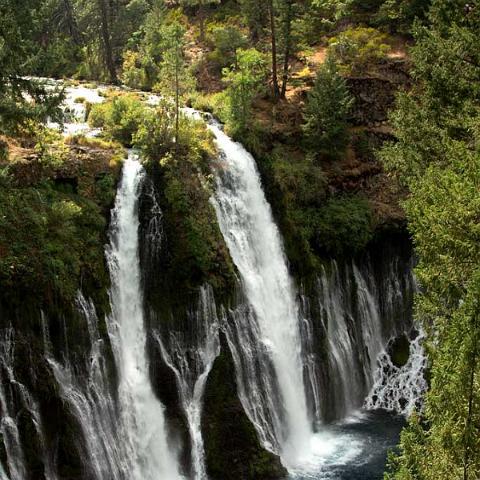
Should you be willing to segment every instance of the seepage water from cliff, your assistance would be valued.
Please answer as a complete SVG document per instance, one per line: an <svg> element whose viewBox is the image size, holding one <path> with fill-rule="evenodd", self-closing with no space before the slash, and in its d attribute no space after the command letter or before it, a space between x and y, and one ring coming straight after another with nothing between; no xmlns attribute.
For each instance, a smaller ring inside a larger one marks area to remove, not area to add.
<svg viewBox="0 0 480 480"><path fill-rule="evenodd" d="M344 266L341 274L335 261L318 276L313 309L308 297L297 292L290 277L281 237L264 194L254 159L242 146L229 138L215 122L211 121L209 127L214 134L222 158L217 173L217 187L213 200L220 227L233 260L239 271L245 300L233 313L231 322L226 326L228 342L235 362L241 400L265 447L280 455L294 479L381 478L387 450L396 444L402 420L391 417L384 428L378 428L388 416L379 421L378 414L361 412L361 408L374 410L383 409L393 413L408 414L417 406L425 388L423 372L426 363L421 346L421 336L411 344L410 360L400 369L393 365L387 350L391 340L400 334L410 335L414 331L408 307L415 287L410 266L399 265L395 258L387 259L384 271L376 276L368 258L362 270L353 262ZM319 344L326 343L327 355L320 358ZM404 318L394 318L396 313L406 311Z"/></svg>

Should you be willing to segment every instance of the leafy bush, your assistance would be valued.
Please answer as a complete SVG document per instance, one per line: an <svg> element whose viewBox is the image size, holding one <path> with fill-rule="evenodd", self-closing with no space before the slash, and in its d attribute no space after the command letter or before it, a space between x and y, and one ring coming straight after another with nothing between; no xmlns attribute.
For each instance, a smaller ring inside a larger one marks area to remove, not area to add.
<svg viewBox="0 0 480 480"><path fill-rule="evenodd" d="M313 236L312 240L316 248L331 255L352 255L362 250L373 237L372 212L367 200L359 196L343 196L329 199L321 209L304 213L310 216L308 223L311 227Z"/></svg>
<svg viewBox="0 0 480 480"><path fill-rule="evenodd" d="M123 59L121 79L124 84L131 88L138 89L143 89L147 87L147 80L145 70L142 64L142 57L140 53L136 51L128 50L123 53Z"/></svg>
<svg viewBox="0 0 480 480"><path fill-rule="evenodd" d="M103 132L107 137L118 141L124 145L129 146L133 144L132 136L136 133L139 127L143 123L147 108L135 94L128 94L114 97L102 103L92 106L88 119L90 126L98 128L103 128Z"/></svg>
<svg viewBox="0 0 480 480"><path fill-rule="evenodd" d="M387 35L384 34L373 28L361 27L346 30L337 36L333 37L329 40L329 53L338 63L343 71L352 74L362 74L369 70L373 65L386 58L386 57L391 48L387 43Z"/></svg>
<svg viewBox="0 0 480 480"><path fill-rule="evenodd" d="M1 188L0 194L0 280L3 290L10 293L12 302L15 294L21 298L22 292L41 298L52 298L53 291L62 298L69 299L73 298L83 275L103 281L103 234L105 227L105 220L97 206L91 201L72 195L67 195L53 190L48 183L36 188Z"/></svg>
<svg viewBox="0 0 480 480"><path fill-rule="evenodd" d="M218 226L214 210L210 202L213 187L210 163L217 154L212 135L204 122L181 115L179 119L179 129L178 142L175 142L175 125L172 121L175 106L165 100L147 115L135 138L136 145L145 157L147 167L159 173L162 207L165 228L168 234L176 240L169 245L172 271L168 272L174 284L193 288L208 280L214 287L224 288L226 277L231 276L232 268Z"/></svg>
<svg viewBox="0 0 480 480"><path fill-rule="evenodd" d="M319 68L313 89L309 92L304 114L304 121L303 130L308 148L315 153L321 153L331 156L336 157L343 153L348 142L348 130L347 115L354 101L349 93L344 79L338 74L335 62L330 58Z"/></svg>
<svg viewBox="0 0 480 480"><path fill-rule="evenodd" d="M236 53L238 49L246 48L248 44L247 38L240 29L234 26L226 25L220 25L216 24L210 28L210 32L211 42L214 47L214 50L208 54L208 60L213 63L218 71L221 72L222 68L231 66L236 64Z"/></svg>
<svg viewBox="0 0 480 480"><path fill-rule="evenodd" d="M244 131L251 119L251 105L253 100L261 91L267 72L267 63L264 55L255 49L251 48L246 50L241 49L237 50L237 64L230 70L224 68L223 77L224 81L228 84L227 93L229 116L229 126L235 133Z"/></svg>
<svg viewBox="0 0 480 480"><path fill-rule="evenodd" d="M283 194L283 198L288 206L302 208L306 206L321 205L325 196L326 178L321 168L313 162L310 157L304 158L296 158L287 151L276 148L272 154L273 177L275 182L279 187Z"/></svg>
<svg viewBox="0 0 480 480"><path fill-rule="evenodd" d="M174 159L184 155L188 163L208 167L203 161L215 155L216 151L213 142L212 134L208 131L204 122L187 117L181 113L179 120L179 129L177 143L175 140L174 105L167 101L163 101L155 108L146 112L143 122L140 126L134 138L136 147L142 152L144 158L150 162L160 162L165 163L165 157L171 154Z"/></svg>
<svg viewBox="0 0 480 480"><path fill-rule="evenodd" d="M47 166L58 167L64 163L68 153L68 149L64 142L63 136L56 130L39 125L40 126L35 126L34 135L36 143L35 146L35 151L39 156L40 162Z"/></svg>

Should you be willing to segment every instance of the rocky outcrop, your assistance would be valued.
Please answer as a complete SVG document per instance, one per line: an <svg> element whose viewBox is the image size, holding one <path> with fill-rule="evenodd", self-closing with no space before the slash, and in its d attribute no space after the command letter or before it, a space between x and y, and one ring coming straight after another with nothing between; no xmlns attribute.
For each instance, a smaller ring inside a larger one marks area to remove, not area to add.
<svg viewBox="0 0 480 480"><path fill-rule="evenodd" d="M209 477L213 480L278 480L286 477L287 473L277 456L263 448L260 444L255 429L246 415L238 396L233 360L229 351L226 340L223 336L221 344L223 352L217 358L211 371L206 385L202 423L202 429L204 437L207 470Z"/></svg>

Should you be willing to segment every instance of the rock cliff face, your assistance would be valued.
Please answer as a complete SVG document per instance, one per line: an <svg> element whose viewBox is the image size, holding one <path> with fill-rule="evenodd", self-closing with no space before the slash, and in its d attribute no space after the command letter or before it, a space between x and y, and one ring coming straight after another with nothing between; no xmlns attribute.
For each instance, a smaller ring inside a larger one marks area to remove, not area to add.
<svg viewBox="0 0 480 480"><path fill-rule="evenodd" d="M208 368L197 355L208 355L204 350L209 348L207 336L217 334L215 324L219 327L229 318L226 312L230 306L234 306L236 283L226 275L231 262L222 238L217 243L219 261L215 271L211 271L211 278L224 278L215 289L206 284L211 279L197 276L195 270L185 271L184 265L179 265L177 259L188 256L189 252L178 253L177 239L185 233L177 222L171 205L164 196L165 185L161 170L150 165L140 198L140 254L142 267L145 311L149 335L148 350L152 382L156 393L165 406L171 434L179 440L183 470L192 474L194 467L192 436L185 408L185 396L191 394L204 368ZM277 479L285 472L277 457L264 449L258 441L255 430L246 415L236 393L235 371L227 343L223 340L219 346L219 356L215 360L207 380L205 395L205 407L200 427L204 436L206 469L213 479ZM179 386L179 382L183 383L184 392ZM234 436L231 431L238 428Z"/></svg>
<svg viewBox="0 0 480 480"><path fill-rule="evenodd" d="M287 474L278 457L262 448L259 442L257 434L253 426L247 417L238 396L233 361L226 340L222 334L221 340L222 352L216 359L206 384L204 412L202 419L202 429L204 437L207 469L209 476L212 480L245 480L249 479L274 480L285 478Z"/></svg>

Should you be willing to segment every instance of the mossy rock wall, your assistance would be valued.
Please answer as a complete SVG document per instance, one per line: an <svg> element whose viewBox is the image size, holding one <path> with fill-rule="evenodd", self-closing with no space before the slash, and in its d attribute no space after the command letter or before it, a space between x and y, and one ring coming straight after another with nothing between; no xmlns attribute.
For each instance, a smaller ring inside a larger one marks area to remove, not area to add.
<svg viewBox="0 0 480 480"><path fill-rule="evenodd" d="M222 351L215 361L206 384L202 422L208 476L213 480L278 480L286 477L287 473L277 456L266 450L260 445L257 434L252 424L246 415L238 396L234 365L225 337L222 335Z"/></svg>

